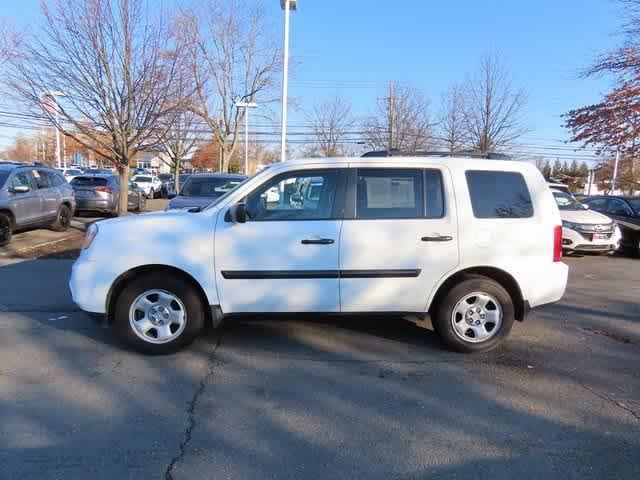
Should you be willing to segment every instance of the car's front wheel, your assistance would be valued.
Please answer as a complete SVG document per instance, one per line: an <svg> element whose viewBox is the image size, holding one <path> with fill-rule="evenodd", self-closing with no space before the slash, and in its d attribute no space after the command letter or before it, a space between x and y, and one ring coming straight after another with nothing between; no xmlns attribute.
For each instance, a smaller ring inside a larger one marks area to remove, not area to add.
<svg viewBox="0 0 640 480"><path fill-rule="evenodd" d="M165 354L175 352L190 344L204 329L205 317L202 302L194 286L180 278L152 272L134 277L125 287L116 300L114 312L114 324L118 336L134 349L147 354Z"/></svg>
<svg viewBox="0 0 640 480"><path fill-rule="evenodd" d="M0 247L9 244L11 240L12 236L12 225L11 218L7 215L3 213L0 213Z"/></svg>
<svg viewBox="0 0 640 480"><path fill-rule="evenodd" d="M458 351L468 353L489 351L499 345L509 334L515 318L513 302L508 292L497 282L489 278L481 276L471 276L457 285L448 292L436 307L432 320L435 330L445 342L449 346Z"/></svg>

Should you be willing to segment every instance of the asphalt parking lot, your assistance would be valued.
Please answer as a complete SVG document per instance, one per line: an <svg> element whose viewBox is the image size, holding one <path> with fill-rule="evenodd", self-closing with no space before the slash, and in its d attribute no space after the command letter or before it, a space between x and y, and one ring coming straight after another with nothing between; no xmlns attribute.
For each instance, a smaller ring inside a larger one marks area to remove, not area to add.
<svg viewBox="0 0 640 480"><path fill-rule="evenodd" d="M585 257L566 260L571 266L569 290L561 303L534 312L526 323L516 325L506 346L488 354L469 356L445 351L430 330L396 318L256 319L228 322L179 355L149 358L125 350L115 341L110 330L96 324L73 306L66 285L72 260L4 260L0 270L0 477L10 479L79 478L156 478L179 479L208 478L560 478L565 479L640 478L640 261L621 257Z"/></svg>

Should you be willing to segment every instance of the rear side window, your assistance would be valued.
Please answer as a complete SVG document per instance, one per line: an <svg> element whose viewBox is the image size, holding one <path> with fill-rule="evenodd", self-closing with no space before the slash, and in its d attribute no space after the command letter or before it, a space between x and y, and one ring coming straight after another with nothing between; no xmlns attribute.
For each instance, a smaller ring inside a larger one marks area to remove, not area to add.
<svg viewBox="0 0 640 480"><path fill-rule="evenodd" d="M36 182L37 189L44 189L52 187L52 179L48 172L43 170L33 170L32 173L34 178Z"/></svg>
<svg viewBox="0 0 640 480"><path fill-rule="evenodd" d="M426 218L441 218L445 215L444 206L444 200L442 174L440 170L428 169L425 172L426 207Z"/></svg>
<svg viewBox="0 0 640 480"><path fill-rule="evenodd" d="M56 187L60 186L65 183L65 181L63 177L60 174L50 173L51 178L50 178L52 186Z"/></svg>
<svg viewBox="0 0 640 480"><path fill-rule="evenodd" d="M363 219L424 218L423 170L415 169L359 169L357 175L357 182L356 193L357 197L356 208L356 218Z"/></svg>
<svg viewBox="0 0 640 480"><path fill-rule="evenodd" d="M485 171L467 171L466 175L474 216L478 218L527 218L533 216L533 207L530 195L523 176L519 173L515 172Z"/></svg>

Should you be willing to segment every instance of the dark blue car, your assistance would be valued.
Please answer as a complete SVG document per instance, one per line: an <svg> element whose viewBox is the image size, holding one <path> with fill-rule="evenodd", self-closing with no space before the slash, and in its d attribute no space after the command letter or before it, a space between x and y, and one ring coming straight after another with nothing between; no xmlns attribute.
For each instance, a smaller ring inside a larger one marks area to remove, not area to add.
<svg viewBox="0 0 640 480"><path fill-rule="evenodd" d="M194 208L201 209L212 203L216 198L220 197L237 186L247 178L243 175L229 174L196 174L189 176L177 195L169 195L171 199L166 209L189 209Z"/></svg>

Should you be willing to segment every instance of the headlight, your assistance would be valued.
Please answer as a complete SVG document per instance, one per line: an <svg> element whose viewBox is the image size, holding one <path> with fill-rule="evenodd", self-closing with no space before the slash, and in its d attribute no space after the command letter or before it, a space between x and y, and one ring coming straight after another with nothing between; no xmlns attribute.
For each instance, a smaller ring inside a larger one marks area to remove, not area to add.
<svg viewBox="0 0 640 480"><path fill-rule="evenodd" d="M562 227L570 229L575 230L579 228L579 225L568 221L563 220L562 223Z"/></svg>
<svg viewBox="0 0 640 480"><path fill-rule="evenodd" d="M88 228L85 233L81 248L84 250L90 247L98 232L98 227L96 223L92 223Z"/></svg>

